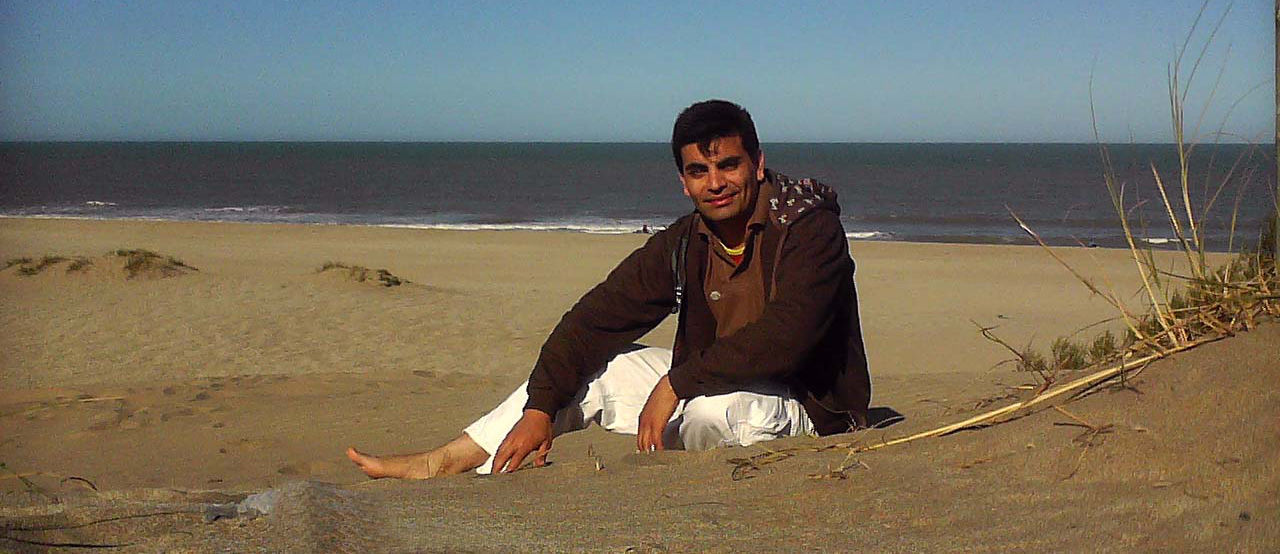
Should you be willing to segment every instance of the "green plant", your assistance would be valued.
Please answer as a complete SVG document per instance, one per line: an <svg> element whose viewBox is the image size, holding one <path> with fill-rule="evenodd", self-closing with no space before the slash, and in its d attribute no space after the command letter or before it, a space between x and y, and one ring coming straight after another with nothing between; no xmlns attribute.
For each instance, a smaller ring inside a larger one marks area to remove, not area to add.
<svg viewBox="0 0 1280 554"><path fill-rule="evenodd" d="M1060 337L1051 344L1052 365L1055 370L1077 370L1085 368L1088 364L1087 357L1087 352L1084 347L1064 337Z"/></svg>
<svg viewBox="0 0 1280 554"><path fill-rule="evenodd" d="M1099 365L1109 361L1119 353L1120 347L1114 334L1109 329L1095 338L1091 344L1088 351L1088 359L1090 365Z"/></svg>
<svg viewBox="0 0 1280 554"><path fill-rule="evenodd" d="M1029 347L1018 353L1016 366L1017 370L1022 371L1033 372L1042 375L1047 375L1049 369L1049 365L1044 356L1032 348Z"/></svg>

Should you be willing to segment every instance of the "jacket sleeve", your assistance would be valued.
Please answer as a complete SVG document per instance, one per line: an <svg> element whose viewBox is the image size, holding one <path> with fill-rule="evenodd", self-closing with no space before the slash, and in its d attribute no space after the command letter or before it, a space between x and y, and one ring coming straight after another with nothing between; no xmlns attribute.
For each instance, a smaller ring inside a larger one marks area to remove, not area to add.
<svg viewBox="0 0 1280 554"><path fill-rule="evenodd" d="M698 396L721 394L741 390L741 385L768 379L780 380L798 369L833 324L837 295L852 285L853 263L848 253L848 243L837 214L821 210L795 222L788 229L776 268L776 289L771 300L767 302L760 318L698 352L692 352L684 362L669 371L669 381L677 396L686 399Z"/></svg>
<svg viewBox="0 0 1280 554"><path fill-rule="evenodd" d="M610 359L657 325L668 315L675 304L674 286L671 265L671 251L682 226L674 225L654 235L640 248L634 251L609 273L606 279L587 293L565 314L546 340L529 378L527 408L537 409L553 416L575 396L591 375L605 366Z"/></svg>

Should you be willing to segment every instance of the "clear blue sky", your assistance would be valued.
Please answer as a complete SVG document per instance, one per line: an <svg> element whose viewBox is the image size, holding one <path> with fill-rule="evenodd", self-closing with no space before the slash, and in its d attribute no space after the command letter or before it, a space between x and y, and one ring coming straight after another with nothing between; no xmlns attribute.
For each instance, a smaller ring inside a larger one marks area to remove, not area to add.
<svg viewBox="0 0 1280 554"><path fill-rule="evenodd" d="M0 3L0 140L440 140L665 141L676 112L693 101L717 96L738 101L753 112L764 141L1092 141L1088 96L1090 73L1104 140L1158 142L1170 140L1166 70L1201 6L1199 0L1081 0L784 2L766 7L753 2L464 2L102 1L6 0ZM1216 131L1227 108L1239 100L1225 127L1247 140L1271 142L1274 132L1274 0L1235 1L1196 78L1188 118L1193 124L1221 68L1225 69L1200 134ZM1206 13L1186 69L1227 2L1213 1Z"/></svg>

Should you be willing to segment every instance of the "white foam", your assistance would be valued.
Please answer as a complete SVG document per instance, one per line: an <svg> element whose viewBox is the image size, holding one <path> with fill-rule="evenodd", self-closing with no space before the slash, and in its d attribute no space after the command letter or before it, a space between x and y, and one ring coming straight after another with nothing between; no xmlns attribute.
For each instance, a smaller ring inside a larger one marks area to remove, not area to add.
<svg viewBox="0 0 1280 554"><path fill-rule="evenodd" d="M893 235L887 232L873 231L861 231L859 232L846 232L846 238L858 240L879 240L892 239Z"/></svg>
<svg viewBox="0 0 1280 554"><path fill-rule="evenodd" d="M1150 244L1157 245L1161 245L1173 243L1177 239L1171 238L1142 238L1141 240Z"/></svg>
<svg viewBox="0 0 1280 554"><path fill-rule="evenodd" d="M83 203L88 206L99 207L107 207L116 206L119 204L112 202L91 200Z"/></svg>
<svg viewBox="0 0 1280 554"><path fill-rule="evenodd" d="M278 213L286 210L289 206L267 205L260 206L234 206L211 208L205 208L202 210L206 212L225 213L241 213L250 212L248 213L261 212Z"/></svg>
<svg viewBox="0 0 1280 554"><path fill-rule="evenodd" d="M440 223L418 224L382 224L374 225L380 227L420 229L462 231L562 231L579 232L591 234L627 234L634 233L640 230L644 224L627 224L623 223L611 224L587 224L563 222L546 223L536 222L522 222L520 223L497 223L493 224L481 223ZM661 228L650 227L651 230L658 230Z"/></svg>

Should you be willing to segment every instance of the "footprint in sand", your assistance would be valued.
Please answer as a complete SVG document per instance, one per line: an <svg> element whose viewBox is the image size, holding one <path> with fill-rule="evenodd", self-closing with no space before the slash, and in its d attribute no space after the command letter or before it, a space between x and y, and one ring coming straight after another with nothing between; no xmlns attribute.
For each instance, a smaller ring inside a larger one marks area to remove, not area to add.
<svg viewBox="0 0 1280 554"><path fill-rule="evenodd" d="M123 430L136 429L148 427L154 422L154 416L150 410L146 407L141 407L125 416L119 425L119 429Z"/></svg>
<svg viewBox="0 0 1280 554"><path fill-rule="evenodd" d="M276 446L273 441L266 439L259 439L243 438L225 444L218 452L223 453L234 452L238 453L249 452Z"/></svg>
<svg viewBox="0 0 1280 554"><path fill-rule="evenodd" d="M153 423L154 415L147 407L133 408L123 401L117 401L116 406L105 413L99 414L86 429L90 431L102 431L115 429L124 430L136 429L146 427Z"/></svg>
<svg viewBox="0 0 1280 554"><path fill-rule="evenodd" d="M296 477L307 477L332 472L336 467L334 463L322 461L301 461L287 464L277 469L277 473L287 476Z"/></svg>
<svg viewBox="0 0 1280 554"><path fill-rule="evenodd" d="M167 412L160 416L160 421L165 422L178 417L186 417L194 415L194 410L190 408L186 407Z"/></svg>
<svg viewBox="0 0 1280 554"><path fill-rule="evenodd" d="M94 418L92 423L86 429L90 431L103 431L116 428L123 419L122 413L118 408L107 413L101 414Z"/></svg>

